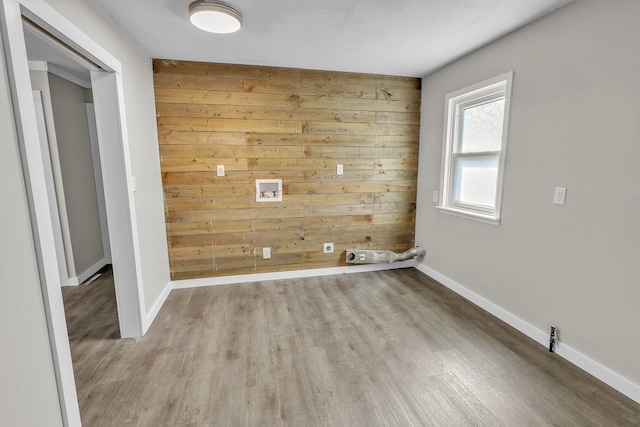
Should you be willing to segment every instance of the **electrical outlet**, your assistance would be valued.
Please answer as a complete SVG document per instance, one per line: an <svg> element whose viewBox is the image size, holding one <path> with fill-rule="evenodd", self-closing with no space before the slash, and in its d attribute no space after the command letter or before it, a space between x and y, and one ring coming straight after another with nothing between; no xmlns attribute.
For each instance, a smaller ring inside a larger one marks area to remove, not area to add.
<svg viewBox="0 0 640 427"><path fill-rule="evenodd" d="M225 169L224 165L217 165L217 176L221 177L225 176Z"/></svg>
<svg viewBox="0 0 640 427"><path fill-rule="evenodd" d="M343 175L344 171L344 168L342 164L338 164L337 167L337 175Z"/></svg>
<svg viewBox="0 0 640 427"><path fill-rule="evenodd" d="M266 247L262 249L263 255L263 259L270 259L271 257L271 249L270 247Z"/></svg>
<svg viewBox="0 0 640 427"><path fill-rule="evenodd" d="M565 202L567 189L563 187L555 187L554 194L553 203L557 205L565 205Z"/></svg>
<svg viewBox="0 0 640 427"><path fill-rule="evenodd" d="M334 253L334 243L324 243L323 246L323 251L325 254L329 254Z"/></svg>

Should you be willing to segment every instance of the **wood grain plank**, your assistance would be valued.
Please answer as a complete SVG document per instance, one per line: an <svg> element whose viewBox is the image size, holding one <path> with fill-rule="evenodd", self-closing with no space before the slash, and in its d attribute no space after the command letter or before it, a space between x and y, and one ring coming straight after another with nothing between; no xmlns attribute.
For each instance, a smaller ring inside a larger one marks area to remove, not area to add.
<svg viewBox="0 0 640 427"><path fill-rule="evenodd" d="M286 146L270 147L234 146L187 145L169 145L160 147L160 153L163 159L176 158L275 158L300 159L304 157L303 147Z"/></svg>
<svg viewBox="0 0 640 427"><path fill-rule="evenodd" d="M203 132L184 131L164 130L158 129L159 145L179 145L177 144L200 145L204 144L211 145L245 145L247 142L246 134L239 132L211 132L207 131Z"/></svg>
<svg viewBox="0 0 640 427"><path fill-rule="evenodd" d="M262 106L206 104L198 104L171 102L157 102L156 107L158 117L203 118L240 119L265 120L313 121L327 121L365 123L378 122L377 113L370 111L361 111L318 109L287 108L283 107Z"/></svg>
<svg viewBox="0 0 640 427"><path fill-rule="evenodd" d="M375 122L378 123L399 124L420 125L420 113L418 112L405 113L393 112L377 112Z"/></svg>
<svg viewBox="0 0 640 427"><path fill-rule="evenodd" d="M324 122L317 122L305 121L302 126L302 132L316 134L336 134L347 135L351 134L358 135L381 135L385 136L402 135L410 135L415 136L419 135L419 126L413 125L380 124L372 123L368 123L364 124L360 123Z"/></svg>
<svg viewBox="0 0 640 427"><path fill-rule="evenodd" d="M382 203L405 202L414 202L416 199L416 191L397 191L395 192L378 192L373 194L375 203Z"/></svg>
<svg viewBox="0 0 640 427"><path fill-rule="evenodd" d="M346 215L344 216L320 217L310 217L302 219L302 226L305 230L309 230L317 228L326 229L335 227L345 229L350 229L350 227L356 227L373 223L373 215Z"/></svg>
<svg viewBox="0 0 640 427"><path fill-rule="evenodd" d="M418 171L418 159L377 159L375 162L375 169L382 170L413 170Z"/></svg>
<svg viewBox="0 0 640 427"><path fill-rule="evenodd" d="M224 184L209 184L171 185L165 185L164 188L165 197L170 198L200 198L198 197L208 198L218 196L230 196L237 195L244 196L255 195L255 187L253 183L247 184Z"/></svg>
<svg viewBox="0 0 640 427"><path fill-rule="evenodd" d="M301 106L302 102L299 96L291 95L264 94L243 92L233 92L202 90L189 90L157 88L155 91L155 96L156 102L169 103L209 104L215 104L241 106L287 107L294 108ZM389 111L415 111L415 107L402 101L382 101L370 100L368 104L362 100L360 104L369 105L369 108L357 108L358 103L352 102L353 108L343 108L344 109L360 111L376 111L371 109L371 104L376 102L383 103L393 103L390 106L396 107Z"/></svg>
<svg viewBox="0 0 640 427"><path fill-rule="evenodd" d="M156 72L154 75L154 86L157 88L176 89L199 90L214 90L219 91L244 92L244 79L240 78L227 76L193 75L167 74Z"/></svg>
<svg viewBox="0 0 640 427"><path fill-rule="evenodd" d="M203 209L208 210L219 209L226 209L249 208L253 206L257 203L254 196L237 196L200 197L192 198L165 198L165 204L168 210L192 210Z"/></svg>
<svg viewBox="0 0 640 427"><path fill-rule="evenodd" d="M370 159L353 159L346 158L342 159L303 159L299 160L293 159L247 159L247 168L254 171L261 170L265 171L284 170L290 171L293 170L303 170L301 171L329 169L335 171L338 164L343 164L345 168L355 170L359 169L364 170L368 170L372 169L372 165L375 167L376 160Z"/></svg>
<svg viewBox="0 0 640 427"><path fill-rule="evenodd" d="M355 238L363 236L370 236L403 235L412 234L414 231L414 227L413 223L403 223L399 224L385 224L361 226L355 226L349 227L349 236ZM330 230L324 229L314 229L306 230L305 235L305 240L313 240L320 241L323 239L337 239L344 236L344 229L336 228Z"/></svg>
<svg viewBox="0 0 640 427"><path fill-rule="evenodd" d="M277 120L260 120L238 119L217 119L193 118L171 117L158 117L158 128L162 130L185 131L192 131L196 132L203 131L242 132L265 132L270 133L274 132L287 133L302 133L302 125L300 121Z"/></svg>
<svg viewBox="0 0 640 427"><path fill-rule="evenodd" d="M161 168L163 172L206 171L211 171L216 172L218 164L225 164L225 170L231 171L244 170L248 170L248 159L228 158L218 158L214 159L200 158L194 158L192 159L161 159Z"/></svg>
<svg viewBox="0 0 640 427"><path fill-rule="evenodd" d="M386 214L374 213L373 218L373 222L375 225L388 224L414 224L416 218L414 213L396 213Z"/></svg>
<svg viewBox="0 0 640 427"><path fill-rule="evenodd" d="M420 112L420 103L407 101L378 100L347 98L333 98L306 96L300 96L294 100L301 108L315 108L345 110L370 111L380 112L378 111L399 112ZM204 94L194 94L194 99L200 98Z"/></svg>
<svg viewBox="0 0 640 427"><path fill-rule="evenodd" d="M378 159L382 158L389 159L395 158L404 159L417 159L418 155L418 146L402 147L343 147L321 146L304 147L304 158L363 158Z"/></svg>
<svg viewBox="0 0 640 427"><path fill-rule="evenodd" d="M356 84L376 86L392 86L407 87L419 89L421 84L420 79L405 77L388 76L368 74L343 72L339 72L312 70L302 70L301 75L303 85L309 82L320 82L346 84Z"/></svg>
<svg viewBox="0 0 640 427"><path fill-rule="evenodd" d="M355 204L369 204L373 203L373 195L369 192L353 192L349 193L338 193L316 194L289 195L285 196L287 200L292 202L295 205L302 205L306 206L313 205L329 205L333 206Z"/></svg>
<svg viewBox="0 0 640 427"><path fill-rule="evenodd" d="M328 217L333 216L356 215L362 215L373 214L374 210L373 206L370 204L353 204L349 205L340 205L334 206L330 205L318 206L304 206L304 217L324 216Z"/></svg>
<svg viewBox="0 0 640 427"><path fill-rule="evenodd" d="M238 209L202 210L181 210L169 211L167 214L167 220L170 224L183 222L187 223L207 221L228 221L249 219L251 220L260 219L283 218L295 218L304 217L304 206L279 206L275 207L265 206L261 206L260 211L242 208ZM373 213L373 207L371 207L371 213Z"/></svg>
<svg viewBox="0 0 640 427"><path fill-rule="evenodd" d="M356 84L351 85L343 84L330 84L319 82L312 83L306 78L296 92L299 95L308 95L318 97L350 98L367 99L376 99L376 87Z"/></svg>
<svg viewBox="0 0 640 427"><path fill-rule="evenodd" d="M288 68L266 67L258 67L246 65L234 64L212 63L185 61L180 61L161 59L155 59L153 63L154 69L154 74L191 75L196 76L230 76L277 80L292 81L301 80L302 70Z"/></svg>
<svg viewBox="0 0 640 427"><path fill-rule="evenodd" d="M169 254L172 259L178 259L182 260L191 259L208 258L212 259L216 257L247 256L254 256L254 244L243 243L245 244L235 244L211 246L191 247L181 247L171 248Z"/></svg>
<svg viewBox="0 0 640 427"><path fill-rule="evenodd" d="M257 232L268 231L282 230L297 229L301 229L302 222L302 218L276 218L278 219L273 219L253 220L251 226L253 231L259 231Z"/></svg>
<svg viewBox="0 0 640 427"><path fill-rule="evenodd" d="M397 100L406 100L415 102L419 102L421 98L421 91L419 88L403 86L392 86L387 86L376 87L376 99Z"/></svg>
<svg viewBox="0 0 640 427"><path fill-rule="evenodd" d="M188 222L181 222L167 223L167 231L169 235L208 234L240 232L253 231L254 229L250 220L231 221L220 221L210 220L212 221Z"/></svg>
<svg viewBox="0 0 640 427"><path fill-rule="evenodd" d="M163 182L165 186L180 185L219 184L254 184L256 179L266 179L281 178L287 181L299 182L304 180L304 171L257 171L257 172L225 170L225 176L219 177L214 173L208 171L194 172L163 172Z"/></svg>
<svg viewBox="0 0 640 427"><path fill-rule="evenodd" d="M359 135L319 134L303 134L299 135L283 134L269 134L259 133L253 134L247 134L247 144L272 146L279 145L301 145L308 146L313 145L336 146L345 146L349 147L354 146L381 147L414 146L418 145L418 138L414 135L400 135L386 136L377 135L363 136Z"/></svg>

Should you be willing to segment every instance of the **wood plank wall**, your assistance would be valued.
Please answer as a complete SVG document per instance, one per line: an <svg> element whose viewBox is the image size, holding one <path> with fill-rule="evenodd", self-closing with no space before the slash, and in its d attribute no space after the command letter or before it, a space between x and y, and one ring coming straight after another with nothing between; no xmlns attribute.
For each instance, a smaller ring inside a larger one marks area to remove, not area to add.
<svg viewBox="0 0 640 427"><path fill-rule="evenodd" d="M372 248L404 251L414 245L414 237L420 103L420 80L413 78L306 70L160 60L154 60L156 104L172 280L341 266L345 265L345 250L349 248ZM260 178L283 178L283 202L255 203L255 180ZM335 254L323 254L323 242L335 243ZM262 260L262 247L271 247L272 259ZM216 165L225 165L225 177L216 177ZM337 164L344 164L344 175L337 176Z"/></svg>

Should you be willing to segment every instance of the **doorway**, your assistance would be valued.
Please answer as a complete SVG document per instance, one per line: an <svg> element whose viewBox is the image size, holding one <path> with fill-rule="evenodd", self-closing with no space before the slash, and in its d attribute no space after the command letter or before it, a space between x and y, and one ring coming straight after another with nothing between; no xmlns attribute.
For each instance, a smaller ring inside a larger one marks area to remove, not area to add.
<svg viewBox="0 0 640 427"><path fill-rule="evenodd" d="M92 40L42 0L3 0L0 4L0 26L6 59L21 160L26 186L44 304L63 420L65 425L80 425L80 419L60 284L60 277L51 207L48 195L45 162L47 153L43 153L37 129L37 118L30 77L24 33L25 22L35 26L51 36L59 44L70 49L89 62L95 68L88 70L93 93L102 178L104 183L105 202L117 303L119 325L121 337L137 337L143 334L143 315L146 311L143 303L141 274L132 189L120 62Z"/></svg>
<svg viewBox="0 0 640 427"><path fill-rule="evenodd" d="M104 193L90 71L97 70L95 66L61 45L29 22L24 22L24 32L39 135L44 162L44 169L51 212L61 286L77 286L111 262L109 239Z"/></svg>

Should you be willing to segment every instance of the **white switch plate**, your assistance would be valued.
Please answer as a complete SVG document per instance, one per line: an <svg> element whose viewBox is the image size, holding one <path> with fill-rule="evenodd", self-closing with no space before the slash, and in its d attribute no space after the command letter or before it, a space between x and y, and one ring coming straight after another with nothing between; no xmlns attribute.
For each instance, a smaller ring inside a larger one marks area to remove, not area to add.
<svg viewBox="0 0 640 427"><path fill-rule="evenodd" d="M263 259L270 259L271 257L271 249L270 247L266 247L262 249L263 255Z"/></svg>
<svg viewBox="0 0 640 427"><path fill-rule="evenodd" d="M221 177L224 176L225 176L225 169L224 165L217 165L217 176Z"/></svg>
<svg viewBox="0 0 640 427"><path fill-rule="evenodd" d="M434 203L438 203L439 201L439 192L437 191L433 191L432 200Z"/></svg>
<svg viewBox="0 0 640 427"><path fill-rule="evenodd" d="M334 244L332 243L324 243L323 246L323 251L325 254L329 254L334 253Z"/></svg>
<svg viewBox="0 0 640 427"><path fill-rule="evenodd" d="M132 192L137 192L137 180L135 176L133 176L131 180Z"/></svg>
<svg viewBox="0 0 640 427"><path fill-rule="evenodd" d="M555 187L554 194L553 203L557 205L565 205L566 193L567 189L563 187Z"/></svg>
<svg viewBox="0 0 640 427"><path fill-rule="evenodd" d="M337 167L337 175L343 175L344 171L343 165L342 164L338 164Z"/></svg>

